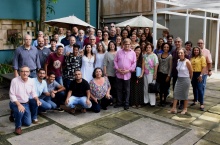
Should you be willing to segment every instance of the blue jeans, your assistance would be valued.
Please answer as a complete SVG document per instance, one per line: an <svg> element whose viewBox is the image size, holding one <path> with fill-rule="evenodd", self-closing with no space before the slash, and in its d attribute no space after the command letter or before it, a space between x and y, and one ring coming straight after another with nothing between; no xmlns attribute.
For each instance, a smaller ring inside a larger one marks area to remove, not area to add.
<svg viewBox="0 0 220 145"><path fill-rule="evenodd" d="M30 73L29 77L32 78L36 78L37 77L36 70L31 72Z"/></svg>
<svg viewBox="0 0 220 145"><path fill-rule="evenodd" d="M194 101L195 102L199 101L201 105L203 105L204 99L204 94L205 86L204 84L205 78L204 74L202 78L203 79L202 82L198 82L198 77L200 76L201 72L193 72L192 85L193 87Z"/></svg>
<svg viewBox="0 0 220 145"><path fill-rule="evenodd" d="M52 101L51 100L51 96L49 96L41 95L39 98L40 102L41 101L42 104L43 105L39 106L39 112L48 110L57 108L57 105Z"/></svg>
<svg viewBox="0 0 220 145"><path fill-rule="evenodd" d="M65 89L66 87L66 92L70 91L69 90L70 84L71 82L72 81L67 78L63 80L65 81L63 82L64 84Z"/></svg>
<svg viewBox="0 0 220 145"><path fill-rule="evenodd" d="M204 90L204 94L205 96L206 84L206 83L208 75L206 73L204 76L203 74L203 78Z"/></svg>
<svg viewBox="0 0 220 145"><path fill-rule="evenodd" d="M62 76L58 76L60 77L56 77L55 79L59 84L63 86L63 81Z"/></svg>
<svg viewBox="0 0 220 145"><path fill-rule="evenodd" d="M98 103L97 103L93 100L91 100L92 104L91 110L92 109L95 113L99 113L101 108L103 109L107 109L107 105L108 107L113 101L113 99L112 98L108 99L104 96L102 99L98 100Z"/></svg>
<svg viewBox="0 0 220 145"><path fill-rule="evenodd" d="M22 125L29 126L31 125L31 115L29 107L29 104L28 103L24 104L20 104L25 108L25 110L22 114L22 112L19 112L18 107L15 103L10 102L9 105L11 110L13 110L13 115L15 119L15 128L21 127Z"/></svg>
<svg viewBox="0 0 220 145"><path fill-rule="evenodd" d="M75 108L75 105L80 105L84 108L91 108L92 104L91 101L89 105L86 104L87 97L86 96L80 97L71 96L69 99L69 101L68 105L65 106L72 108Z"/></svg>
<svg viewBox="0 0 220 145"><path fill-rule="evenodd" d="M59 92L55 94L55 98L51 98L51 99L57 106L58 109L62 103L63 105L66 99L66 96L64 91L61 92Z"/></svg>
<svg viewBox="0 0 220 145"><path fill-rule="evenodd" d="M29 99L29 104L31 115L31 119L33 120L37 119L38 110L38 106L35 99Z"/></svg>

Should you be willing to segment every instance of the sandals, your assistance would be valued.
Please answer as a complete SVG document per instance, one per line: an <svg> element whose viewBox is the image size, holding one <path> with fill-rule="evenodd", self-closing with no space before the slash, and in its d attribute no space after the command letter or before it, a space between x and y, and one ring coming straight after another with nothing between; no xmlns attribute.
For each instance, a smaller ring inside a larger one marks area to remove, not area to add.
<svg viewBox="0 0 220 145"><path fill-rule="evenodd" d="M171 114L176 114L177 112L177 110L172 110L172 109L167 112Z"/></svg>
<svg viewBox="0 0 220 145"><path fill-rule="evenodd" d="M187 113L187 109L183 109L181 113L183 115L185 115Z"/></svg>

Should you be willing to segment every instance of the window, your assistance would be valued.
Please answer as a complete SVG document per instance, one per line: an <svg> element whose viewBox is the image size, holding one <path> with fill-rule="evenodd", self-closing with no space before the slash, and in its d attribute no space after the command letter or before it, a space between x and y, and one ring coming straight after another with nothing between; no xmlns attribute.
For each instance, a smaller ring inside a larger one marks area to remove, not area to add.
<svg viewBox="0 0 220 145"><path fill-rule="evenodd" d="M29 22L26 22L26 27L29 27Z"/></svg>
<svg viewBox="0 0 220 145"><path fill-rule="evenodd" d="M32 31L32 36L35 36L35 32Z"/></svg>
<svg viewBox="0 0 220 145"><path fill-rule="evenodd" d="M34 27L34 22L31 22L31 27Z"/></svg>
<svg viewBox="0 0 220 145"><path fill-rule="evenodd" d="M31 32L27 31L27 34L30 35L30 33Z"/></svg>

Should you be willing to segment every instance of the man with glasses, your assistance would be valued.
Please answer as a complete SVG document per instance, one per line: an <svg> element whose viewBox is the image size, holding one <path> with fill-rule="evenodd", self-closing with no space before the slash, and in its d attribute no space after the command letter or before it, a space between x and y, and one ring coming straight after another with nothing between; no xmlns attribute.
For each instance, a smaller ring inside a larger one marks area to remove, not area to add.
<svg viewBox="0 0 220 145"><path fill-rule="evenodd" d="M42 31L39 31L38 34L38 38L41 37L43 38L44 34ZM33 43L33 45L31 46L37 47L38 43L37 38Z"/></svg>
<svg viewBox="0 0 220 145"><path fill-rule="evenodd" d="M90 42L89 38L91 36L93 36L91 35L95 36L95 29L94 28L90 28L89 31L89 37L88 37L84 40L84 45L83 43L84 46L90 43ZM97 44L99 41L100 41L98 37L95 37L96 41Z"/></svg>
<svg viewBox="0 0 220 145"><path fill-rule="evenodd" d="M41 68L41 66L38 51L36 48L36 47L31 46L32 37L29 35L25 35L24 40L24 45L20 46L21 47L16 48L13 61L14 74L14 78L15 77L19 76L18 71L21 66L25 66L29 67L30 71L30 73L29 77L36 77L36 70L40 68Z"/></svg>
<svg viewBox="0 0 220 145"><path fill-rule="evenodd" d="M43 39L44 37L44 45L47 49L48 48L51 46L49 42L50 42L48 36L44 36Z"/></svg>
<svg viewBox="0 0 220 145"><path fill-rule="evenodd" d="M117 108L122 106L123 100L123 96L125 96L125 100L124 109L125 110L129 109L129 105L130 89L130 84L131 72L135 71L136 65L136 56L135 52L131 49L131 41L129 38L125 38L123 42L123 49L119 50L116 55L114 59L114 65L116 72L117 93L117 104L113 107Z"/></svg>
<svg viewBox="0 0 220 145"><path fill-rule="evenodd" d="M89 42L91 45L92 46L92 50L93 54L96 54L97 52L96 37L94 35L91 35L89 38Z"/></svg>
<svg viewBox="0 0 220 145"><path fill-rule="evenodd" d="M12 108L13 114L13 115L9 117L12 117L13 121L15 121L15 134L19 135L22 134L21 126L24 125L26 126L30 126L31 124L31 116L29 104L29 96L33 96L34 100L35 100L37 105L41 105L41 103L38 98L35 90L34 83L28 76L30 75L30 71L29 67L25 66L23 66L19 68L20 76L15 77L11 82L9 94L10 98L10 103L9 103L11 110Z"/></svg>
<svg viewBox="0 0 220 145"><path fill-rule="evenodd" d="M85 38L85 34L84 30L80 29L82 30L79 30L79 34L76 40L76 45L77 43L80 47L80 50L84 49L83 48L84 41L86 37Z"/></svg>
<svg viewBox="0 0 220 145"><path fill-rule="evenodd" d="M73 36L72 35L69 39L69 45L65 46L63 54L66 56L67 56L71 53L73 52L73 46L76 42L76 38Z"/></svg>

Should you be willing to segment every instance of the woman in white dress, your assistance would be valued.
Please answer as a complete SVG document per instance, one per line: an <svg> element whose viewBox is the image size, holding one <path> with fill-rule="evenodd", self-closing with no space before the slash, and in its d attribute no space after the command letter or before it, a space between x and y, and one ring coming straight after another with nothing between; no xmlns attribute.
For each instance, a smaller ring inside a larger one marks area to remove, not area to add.
<svg viewBox="0 0 220 145"><path fill-rule="evenodd" d="M102 68L103 71L104 58L106 50L105 49L102 43L100 41L97 45L97 50L96 57L95 68L99 67Z"/></svg>
<svg viewBox="0 0 220 145"><path fill-rule="evenodd" d="M117 36L116 39L116 47L118 52L122 47L122 42L121 44L122 38L121 36Z"/></svg>
<svg viewBox="0 0 220 145"><path fill-rule="evenodd" d="M108 41L109 37L109 33L106 31L103 32L103 37L102 37L103 39L102 43L106 51L108 49L109 39Z"/></svg>
<svg viewBox="0 0 220 145"><path fill-rule="evenodd" d="M92 47L91 44L88 44L85 46L84 55L82 58L82 68L81 66L82 78L84 79L88 82L89 82L93 79L92 74L94 70L95 58L95 56L92 51Z"/></svg>

